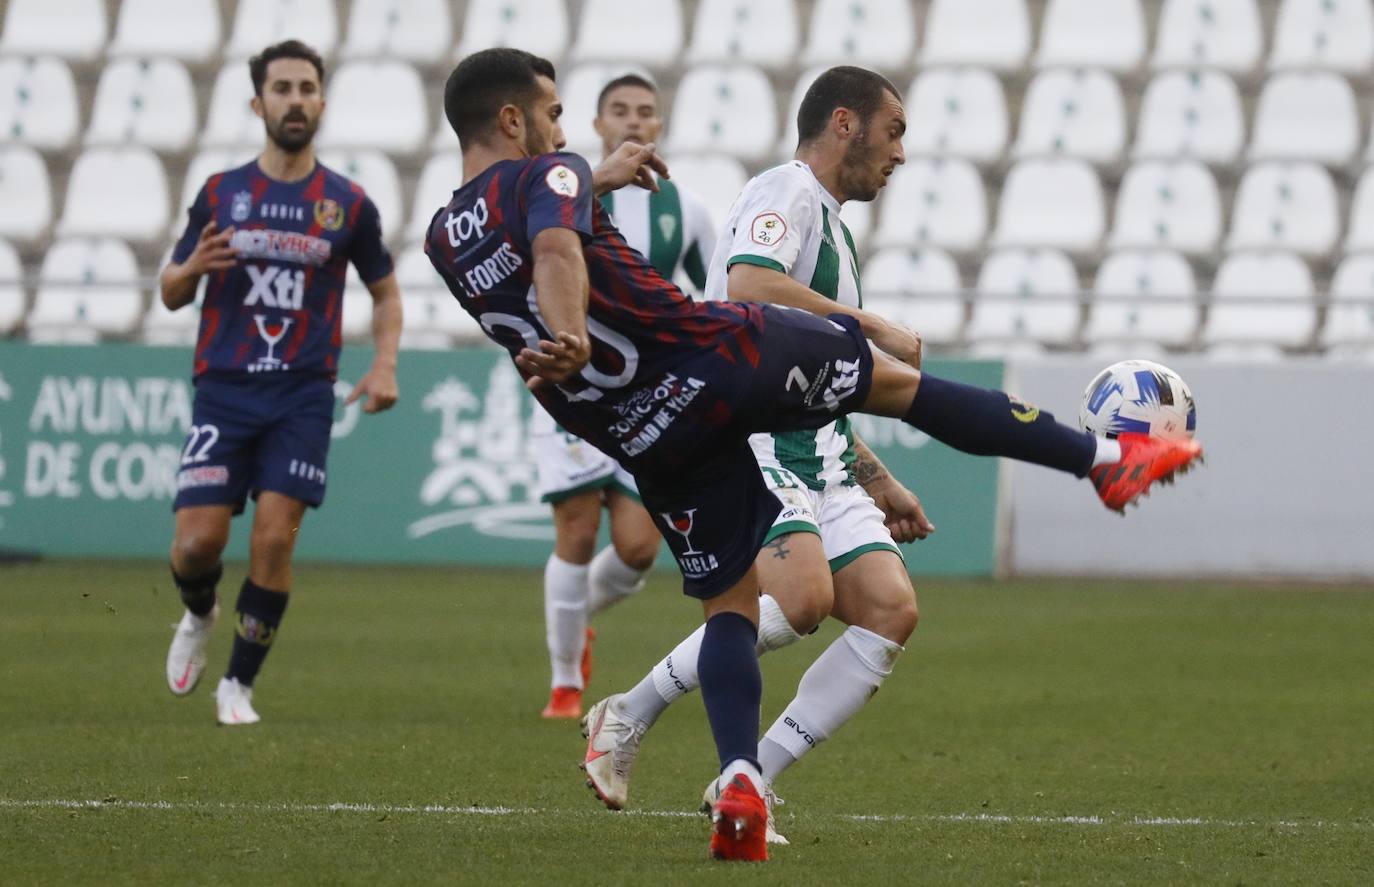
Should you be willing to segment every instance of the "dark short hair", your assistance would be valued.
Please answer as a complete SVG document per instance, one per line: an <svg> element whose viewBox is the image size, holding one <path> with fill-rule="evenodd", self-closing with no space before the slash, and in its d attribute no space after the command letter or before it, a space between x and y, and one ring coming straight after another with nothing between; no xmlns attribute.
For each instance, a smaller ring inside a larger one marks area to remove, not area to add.
<svg viewBox="0 0 1374 887"><path fill-rule="evenodd" d="M603 112L605 103L610 93L616 89L626 86L631 86L645 89L658 96L657 87L650 81L644 77L633 73L627 73L612 80L603 87L598 96L597 103L597 117Z"/></svg>
<svg viewBox="0 0 1374 887"><path fill-rule="evenodd" d="M261 96L266 79L267 68L270 62L284 58L300 59L312 63L322 85L324 80L324 68L321 56L311 47L298 40L289 39L267 47L248 61L255 95Z"/></svg>
<svg viewBox="0 0 1374 887"><path fill-rule="evenodd" d="M445 114L461 145L465 146L486 134L496 122L496 113L509 103L526 110L539 93L537 77L544 76L552 80L556 79L554 67L550 61L522 50L511 48L493 48L477 52L461 61L448 77L444 94Z"/></svg>
<svg viewBox="0 0 1374 887"><path fill-rule="evenodd" d="M797 121L799 143L805 144L821 135L834 111L839 108L851 109L866 124L881 104L885 90L900 100L901 95L889 80L876 72L853 66L837 66L824 71L810 86L804 96L798 112Z"/></svg>

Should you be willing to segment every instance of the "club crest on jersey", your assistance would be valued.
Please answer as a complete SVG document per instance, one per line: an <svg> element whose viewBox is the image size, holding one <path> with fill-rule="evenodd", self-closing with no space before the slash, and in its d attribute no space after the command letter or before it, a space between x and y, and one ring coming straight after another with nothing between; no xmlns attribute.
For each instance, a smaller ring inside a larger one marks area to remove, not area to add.
<svg viewBox="0 0 1374 887"><path fill-rule="evenodd" d="M243 222L250 217L252 210L252 194L248 191L238 191L231 197L230 217L234 222Z"/></svg>
<svg viewBox="0 0 1374 887"><path fill-rule="evenodd" d="M329 231L337 231L342 228L345 218L343 209L338 202L331 199L322 199L315 202L313 211L315 222L323 229Z"/></svg>
<svg viewBox="0 0 1374 887"><path fill-rule="evenodd" d="M577 196L580 186L580 182L577 175L568 167L560 164L550 169L546 176L546 185L555 193L568 198L573 198Z"/></svg>
<svg viewBox="0 0 1374 887"><path fill-rule="evenodd" d="M757 215L752 222L750 232L751 240L763 246L773 246L780 242L787 232L787 225L784 218L778 213L773 211L767 211Z"/></svg>

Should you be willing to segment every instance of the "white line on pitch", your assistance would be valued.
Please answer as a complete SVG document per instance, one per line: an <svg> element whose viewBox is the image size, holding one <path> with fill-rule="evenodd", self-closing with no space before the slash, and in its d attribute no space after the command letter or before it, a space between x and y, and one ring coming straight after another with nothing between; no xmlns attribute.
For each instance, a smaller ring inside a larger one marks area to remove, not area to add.
<svg viewBox="0 0 1374 887"><path fill-rule="evenodd" d="M233 811L307 813L328 812L472 816L548 815L604 815L595 811L543 810L539 808L472 805L465 806L433 804L417 805L346 803L143 801L116 799L48 799L28 800L0 798L0 809L62 809L180 811ZM944 823L1093 826L1331 829L1374 830L1374 821L1296 820L1261 821L1194 817L1153 817L1120 815L1074 815L1056 816L958 813L954 814L818 814L822 817L857 822L892 823ZM689 818L700 814L686 811L632 810L621 815L663 818Z"/></svg>

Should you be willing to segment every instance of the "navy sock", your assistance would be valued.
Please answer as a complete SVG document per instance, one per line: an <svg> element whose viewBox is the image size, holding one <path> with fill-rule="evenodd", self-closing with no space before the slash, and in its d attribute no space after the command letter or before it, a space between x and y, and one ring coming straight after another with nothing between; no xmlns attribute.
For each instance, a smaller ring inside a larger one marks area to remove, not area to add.
<svg viewBox="0 0 1374 887"><path fill-rule="evenodd" d="M236 604L237 618L236 632L226 677L237 679L241 685L251 686L273 642L289 598L288 594L263 588L245 578Z"/></svg>
<svg viewBox="0 0 1374 887"><path fill-rule="evenodd" d="M745 616L732 612L721 612L707 620L699 655L698 670L701 692L722 769L732 761L743 758L757 766L762 680L756 651L757 629Z"/></svg>
<svg viewBox="0 0 1374 887"><path fill-rule="evenodd" d="M964 452L985 456L1003 456L1062 470L1083 478L1091 470L1096 453L1096 441L1093 435L1056 422L1052 414L1021 402L1000 391L979 388L922 374L917 393L903 420L934 438Z"/></svg>
<svg viewBox="0 0 1374 887"><path fill-rule="evenodd" d="M212 570L199 577L183 577L176 572L175 568L171 569L172 576L186 609L198 617L205 617L210 613L216 602L216 587L222 577L223 569L222 564L217 564Z"/></svg>

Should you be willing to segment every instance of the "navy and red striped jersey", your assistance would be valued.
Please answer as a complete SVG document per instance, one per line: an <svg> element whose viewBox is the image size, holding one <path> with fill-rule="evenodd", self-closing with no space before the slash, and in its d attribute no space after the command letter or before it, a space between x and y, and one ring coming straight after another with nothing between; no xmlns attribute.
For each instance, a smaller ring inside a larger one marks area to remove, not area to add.
<svg viewBox="0 0 1374 887"><path fill-rule="evenodd" d="M687 356L715 350L730 360L757 361L754 339L760 324L758 305L695 301L659 274L643 255L630 248L592 193L592 173L585 159L575 154L560 152L519 160L499 161L457 190L432 219L424 249L462 307L479 321L487 335L514 355L523 348L552 337L541 316L533 289L532 242L542 230L558 227L574 230L582 237L589 281L588 329L593 355L580 378L560 386L570 397L611 405L630 395L640 386L654 383Z"/></svg>
<svg viewBox="0 0 1374 887"><path fill-rule="evenodd" d="M234 227L231 243L239 258L234 268L208 274L194 363L194 374L288 372L335 376L341 344L341 320L347 265L351 260L364 283L373 283L393 272L393 261L383 242L378 210L359 185L318 163L312 173L296 183L276 181L263 173L256 161L208 177L189 210L187 225L172 254L172 262L183 263L193 251L204 226L213 218L221 231Z"/></svg>

